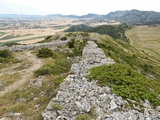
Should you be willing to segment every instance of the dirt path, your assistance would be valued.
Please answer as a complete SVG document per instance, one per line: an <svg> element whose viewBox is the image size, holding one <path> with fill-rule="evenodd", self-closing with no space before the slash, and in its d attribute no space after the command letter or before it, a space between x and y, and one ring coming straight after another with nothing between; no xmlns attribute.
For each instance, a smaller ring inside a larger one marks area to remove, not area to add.
<svg viewBox="0 0 160 120"><path fill-rule="evenodd" d="M11 92L19 88L29 81L30 77L33 75L33 71L38 69L39 68L43 65L43 62L30 52L28 51L24 54L25 58L27 58L32 64L32 66L24 71L24 72L21 77L21 79L13 83L12 85L6 87L6 89L5 87L3 91L0 91L0 96L1 96L9 92Z"/></svg>

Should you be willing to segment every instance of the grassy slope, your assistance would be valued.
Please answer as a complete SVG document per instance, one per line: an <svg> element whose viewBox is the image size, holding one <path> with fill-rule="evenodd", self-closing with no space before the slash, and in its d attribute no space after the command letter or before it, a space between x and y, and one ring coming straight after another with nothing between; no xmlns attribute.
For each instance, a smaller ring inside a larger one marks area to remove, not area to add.
<svg viewBox="0 0 160 120"><path fill-rule="evenodd" d="M41 75L43 80L42 87L38 88L23 86L23 89L13 91L12 93L8 93L4 96L0 96L0 116L2 116L6 113L9 112L22 113L22 115L24 119L35 120L43 120L42 116L41 115L42 112L46 107L49 102L56 94L59 88L59 84L64 81L63 80L69 73L70 67L72 63L72 62L67 59L67 56L72 56L81 55L82 50L86 43L86 41L81 41L81 42L75 39L73 45L74 47L70 49L74 52L69 53L67 52L52 51L53 54L50 54L50 49L46 51L44 50L46 49L40 49L44 52L37 51L35 51L39 57L39 52L43 54L41 59L44 61L44 65L39 69L35 71L35 76L30 76L34 79L36 79L36 76L40 76ZM18 98L24 98L28 100L25 102L16 102L14 101ZM83 35L81 34L83 33L79 34L73 33L75 34L70 35L70 37L76 36L79 35ZM35 108L35 104L36 105L40 106L37 108ZM69 47L69 45L64 48L64 49ZM7 81L10 82L14 82L12 81ZM63 49L62 47L61 50Z"/></svg>
<svg viewBox="0 0 160 120"><path fill-rule="evenodd" d="M49 75L44 75L43 78L43 85L42 87L37 89L31 88L30 88L23 90L17 90L2 97L0 97L0 106L4 106L0 108L0 116L7 112L19 112L23 113L23 117L27 119L39 120L43 119L42 118L40 114L45 108L48 103L53 96L55 96L58 89L59 85L63 80L63 78L65 78L67 74L65 74L57 78L61 73L62 71L58 72L53 70L54 67L58 68L62 68L55 63L62 63L63 66L66 62L66 57L69 55L69 56L73 56L75 55L68 54L63 54L56 51L53 51L54 55L53 57L45 58L44 57L44 61L45 65L41 68L38 70L43 72L43 70L49 70ZM138 70L142 72L140 73L146 74L148 73L153 75L158 79L154 80L147 80L147 86L149 83L149 87L155 91L156 91L156 94L160 94L160 72L159 74L160 68L156 65L158 64L159 66L159 61L156 61L152 59L149 55L143 52L138 50L126 43L121 41L122 40L113 40L110 36L104 35L99 37L98 46L102 48L107 56L109 56L114 59L116 63L122 64L126 65L124 66L130 65L133 70L137 71ZM72 48L71 46L71 48L74 54L80 53L76 48L81 48L85 43L85 41L84 40L84 44L76 41L78 40L74 40L74 43L71 39L70 44L76 47ZM27 98L27 102L26 103L20 102L15 102L16 97L17 98ZM70 36L76 36L76 34L68 34L67 37ZM34 108L34 105L40 105L38 109ZM64 73L68 73L68 70L65 69ZM143 86L144 81L141 81L141 85ZM42 75L41 72L38 72L38 75ZM33 99L38 97L38 99L34 101ZM143 75L144 80L145 80L144 76Z"/></svg>
<svg viewBox="0 0 160 120"><path fill-rule="evenodd" d="M156 58L160 60L160 48L159 50L160 46L160 27L159 25L157 26L136 26L131 29L131 30L126 31L126 36L130 39L131 45L132 45L137 48L142 50L146 53L148 53L151 57L152 55L154 60Z"/></svg>
<svg viewBox="0 0 160 120"><path fill-rule="evenodd" d="M155 60L147 54L143 52L138 50L134 47L129 44L126 43L121 41L122 40L116 40L116 41L111 38L112 37L106 36L105 35L101 37L99 42L98 43L99 47L100 47L105 51L106 55L111 57L118 63L128 64L135 69L139 70L143 73L145 74L148 73L154 75L159 79L160 79L160 73L157 71L160 71L159 64L160 66L160 62L156 60Z"/></svg>
<svg viewBox="0 0 160 120"><path fill-rule="evenodd" d="M92 27L86 26L84 24L83 28L82 25L77 25L73 26L66 30L66 32L73 32L80 31L87 32L91 33L91 32L95 33L104 34L110 35L112 38L117 39L121 39L127 42L129 42L124 33L125 33L126 29L130 29L131 27L131 25L125 24L122 24L118 25L101 25L96 27Z"/></svg>
<svg viewBox="0 0 160 120"><path fill-rule="evenodd" d="M56 56L53 57L43 58L44 64L39 70L40 70L47 66L51 68L56 67L56 69L55 70L59 69L62 71L54 71L56 72L56 75L51 74L49 75L45 75L42 77L43 81L43 83L42 87L38 88L23 86L23 89L16 90L10 93L8 93L4 96L0 96L0 116L4 115L4 113L11 112L18 112L22 113L23 118L27 119L38 120L42 120L41 112L44 110L51 98L55 96L59 87L59 84L64 81L63 80L66 76L70 68L69 64L66 66L57 66L60 64L56 64L57 62L57 61L62 64L60 65L66 64L67 59L65 55L61 53L57 52L54 52ZM18 98L24 98L28 101L24 102L16 102L14 101ZM34 75L36 76L30 76L34 79L35 79L37 74ZM33 106L38 105L39 105L38 109ZM6 81L9 82L14 82L12 81ZM62 69L60 68L65 67ZM63 73L65 74L60 74Z"/></svg>
<svg viewBox="0 0 160 120"><path fill-rule="evenodd" d="M156 61L152 59L153 58L143 52L140 51L135 48L129 44L124 42L120 40L114 40L110 37L106 35L102 35L104 36L101 36L99 41L97 43L99 47L103 49L107 57L108 56L109 56L114 59L116 63L126 65L124 66L129 66L134 70L137 72L137 76L138 75L138 71L145 76L145 75L150 74L156 77L156 80L144 80L147 78L140 79L139 83L140 82L142 86L147 86L143 83L149 84L148 89L150 88L154 90L158 96L159 93L160 95L160 87L159 89L160 81L160 72L159 74L160 68L158 65L159 65L159 61ZM117 74L112 74L112 77L115 77L115 79L120 79L115 75ZM99 76L99 78L102 77L104 80L104 77L102 76ZM127 97L129 96L124 96L124 98ZM117 69L116 66L115 69ZM101 73L97 74L100 75L100 74ZM124 91L126 90L121 90ZM125 78L122 80L124 80ZM135 99L137 99L136 97ZM94 75L94 72L93 73ZM127 88L128 90L128 87Z"/></svg>

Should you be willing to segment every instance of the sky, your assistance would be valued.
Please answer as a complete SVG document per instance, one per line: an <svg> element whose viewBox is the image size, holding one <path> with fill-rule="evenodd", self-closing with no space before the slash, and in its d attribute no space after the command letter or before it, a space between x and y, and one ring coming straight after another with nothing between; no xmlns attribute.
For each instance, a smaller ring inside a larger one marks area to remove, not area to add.
<svg viewBox="0 0 160 120"><path fill-rule="evenodd" d="M151 11L155 11L160 12L159 1L160 0L0 0L0 14L17 14L42 15L52 14L75 15L84 15L89 13L93 13L98 14L105 15L112 11L123 10L130 10L135 9L140 10Z"/></svg>

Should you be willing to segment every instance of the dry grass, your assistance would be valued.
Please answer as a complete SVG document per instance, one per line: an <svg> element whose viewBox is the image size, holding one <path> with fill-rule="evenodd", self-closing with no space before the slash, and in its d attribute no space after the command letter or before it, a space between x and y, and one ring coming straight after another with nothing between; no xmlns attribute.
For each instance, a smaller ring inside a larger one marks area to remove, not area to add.
<svg viewBox="0 0 160 120"><path fill-rule="evenodd" d="M55 97L59 88L59 85L63 80L66 76L66 74L62 74L64 75L60 75L60 77L52 75L48 75L42 76L42 86L40 87L34 88L36 87L30 87L29 82L33 81L31 80L37 78L34 76L30 76L29 80L28 78L28 83L25 84L18 89L15 90L11 92L9 92L2 96L0 96L0 116L4 116L8 113L10 112L21 113L21 115L24 119L29 120L43 120L42 116L41 115L42 111L45 109L51 98ZM13 54L20 59L21 59L21 63L20 63L16 66L12 64L13 65L7 66L8 71L10 67L10 69L16 71L23 70L27 70L31 69L27 67L22 67L25 66L25 61L22 59L28 59L25 57L30 57L23 52L20 52ZM54 65L56 60L52 58L43 58L41 60L44 65L48 65L49 66ZM18 98L22 98L26 99L26 102L17 102L16 99ZM9 78L9 76L2 75L5 77ZM32 54L36 54L36 52L32 52ZM36 63L36 59L32 59L35 60ZM11 82L14 82L12 81L8 80Z"/></svg>
<svg viewBox="0 0 160 120"><path fill-rule="evenodd" d="M154 58L160 59L160 48L159 50L160 46L160 25L159 25L155 27L151 26L153 27L145 26L136 26L130 30L127 31L126 34L129 39L130 39L131 43L131 45L132 45L137 48L142 50L146 53L147 53L151 56L156 57Z"/></svg>
<svg viewBox="0 0 160 120"><path fill-rule="evenodd" d="M0 44L8 42L17 42L23 44L29 44L37 42L42 40L46 37L43 36L46 36L53 35L59 32L61 32L69 28L70 25L73 25L82 24L82 22L75 22L75 19L55 19L51 20L29 20L25 22L22 22L26 24L25 26L20 24L19 24L18 28L11 27L11 29L7 29L8 26L12 26L12 22L11 24L10 21L6 21L4 22L9 24L7 25L5 30L0 30L0 33L6 33L4 34L0 34ZM36 28L35 26L40 26ZM41 37L43 38L38 38Z"/></svg>
<svg viewBox="0 0 160 120"><path fill-rule="evenodd" d="M21 113L21 114L24 119L31 120L43 120L42 116L41 115L42 111L45 109L51 98L55 96L57 92L58 88L57 86L54 86L54 76L45 76L41 79L43 79L43 86L39 88L30 88L23 90L24 89L18 90L13 91L15 92L9 93L8 93L4 96L0 96L0 116L2 116L9 112ZM18 102L14 101L18 98L24 98L28 100L25 102ZM23 88L28 88L25 86L23 86Z"/></svg>
<svg viewBox="0 0 160 120"><path fill-rule="evenodd" d="M6 20L5 19L5 24L8 24L8 27L7 25L3 27L4 29L5 30L0 30L0 44L3 44L7 42L17 42L23 44L30 44L38 42L44 40L45 36L53 35L63 31L69 28L70 26L75 25L81 24L85 24L85 22L81 22L77 20L79 19L68 19L66 18L62 19L58 18L54 18L51 20L42 20L40 19L24 21L20 24L19 23L16 29L13 23L12 25L12 21ZM111 22L98 22L86 23L89 24L91 26L96 26L108 24L114 25L112 24L118 24L120 23L113 21L109 21ZM90 20L91 19L86 19L86 22ZM42 38L39 38L40 37Z"/></svg>
<svg viewBox="0 0 160 120"><path fill-rule="evenodd" d="M4 86L7 86L14 83L16 81L20 79L20 74L19 73L15 73L13 74L4 74L1 76L0 77L0 81L5 83Z"/></svg>

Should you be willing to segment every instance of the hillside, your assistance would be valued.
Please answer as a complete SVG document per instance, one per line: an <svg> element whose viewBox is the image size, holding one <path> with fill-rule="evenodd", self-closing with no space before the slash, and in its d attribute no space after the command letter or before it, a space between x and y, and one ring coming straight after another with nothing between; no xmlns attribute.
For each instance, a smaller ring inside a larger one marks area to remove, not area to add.
<svg viewBox="0 0 160 120"><path fill-rule="evenodd" d="M86 21L87 19L87 23L94 22L111 22L109 21L114 20L123 23L135 24L137 25L142 24L140 25L147 24L151 24L160 23L160 12L150 11L142 11L133 9L133 10L118 11L112 12L109 13L105 15L91 14L91 13L89 14L80 16L76 15L67 15L55 14L43 15L45 16L37 15L27 15L7 14L0 14L0 18L33 18L38 19L36 18L45 19L53 19L58 18L62 19L66 18L77 19L77 21Z"/></svg>
<svg viewBox="0 0 160 120"><path fill-rule="evenodd" d="M111 12L104 17L107 19L119 21L122 23L138 24L149 24L160 23L160 14L159 12L149 11L145 11L133 10L129 10L131 11L125 10L127 11L119 11Z"/></svg>
<svg viewBox="0 0 160 120"><path fill-rule="evenodd" d="M94 33L105 34L110 36L115 39L121 39L125 41L125 42L129 42L129 41L125 35L125 31L128 29L131 29L132 25L127 24L113 25L103 25L95 27L91 27L81 24L83 25L78 25L72 26L66 30L64 31L67 32L76 32L80 31L83 32Z"/></svg>
<svg viewBox="0 0 160 120"><path fill-rule="evenodd" d="M130 119L159 119L160 109L160 72L160 63L157 59L153 60L151 56L139 50L127 43L119 39L114 40L111 36L92 33L75 32L73 33L62 33L51 42L47 41L54 36L49 36L46 43L43 41L40 43L28 45L17 45L10 47L5 47L7 50L0 50L0 72L6 74L0 74L0 119L8 119L12 118L17 120L21 118L26 119L44 120L43 119L49 120L64 119L68 120L75 119L73 120L109 119ZM13 87L16 89L10 89L9 91L3 92L15 83L18 83L25 78L26 82L20 86ZM28 70L30 76L24 77L27 70ZM41 65L33 68L33 64L41 64ZM38 60L40 62L33 63Z"/></svg>
<svg viewBox="0 0 160 120"><path fill-rule="evenodd" d="M160 59L160 43L159 45L160 41L160 25L149 25L147 26L135 26L131 29L126 31L125 34L130 40L130 44L140 50L150 55L154 59Z"/></svg>
<svg viewBox="0 0 160 120"><path fill-rule="evenodd" d="M77 31L81 32L79 31L85 31L89 29L90 28L92 28L88 26L83 24L81 24L79 25L72 26L66 30L64 31L67 32L79 32Z"/></svg>

